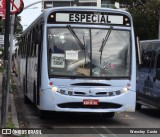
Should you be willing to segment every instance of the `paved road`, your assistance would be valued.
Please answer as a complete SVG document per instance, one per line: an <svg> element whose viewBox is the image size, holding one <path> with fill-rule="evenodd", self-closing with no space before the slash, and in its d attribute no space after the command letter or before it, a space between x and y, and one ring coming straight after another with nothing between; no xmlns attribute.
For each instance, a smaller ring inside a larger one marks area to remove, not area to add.
<svg viewBox="0 0 160 137"><path fill-rule="evenodd" d="M43 120L38 118L36 108L31 104L27 105L23 103L23 95L21 89L19 88L15 94L14 93L18 116L20 124L20 127L36 128L47 129L61 128L65 128L64 129L66 134L61 134L55 135L57 134L51 135L52 134L43 135L41 136L50 137L55 136L55 137L59 136L66 137L74 136L72 137L91 137L89 136L96 137L126 137L130 136L135 137L159 137L160 135L160 134L133 134L135 135L129 134L114 134L119 130L123 130L119 128L123 128L127 129L127 133L131 131L128 129L137 128L141 128L136 130L138 130L138 131L143 128L150 128L155 129L155 131L157 127L160 133L160 110L154 109L150 109L143 107L141 111L137 111L133 113L117 113L113 119L106 119L101 116L102 115L75 114L71 113L72 114L63 113L57 114L53 113L49 114L47 119ZM81 129L83 133L86 133L87 130L87 134L75 134L73 133L79 133L75 130L80 129L78 128L82 128L86 130L85 131ZM113 130L109 128L116 128L116 130ZM143 133L143 130L139 132ZM69 134L66 133L67 132L71 133ZM106 134L106 133L110 133L111 134ZM118 132L121 133L121 131ZM72 129L75 128L77 129Z"/></svg>

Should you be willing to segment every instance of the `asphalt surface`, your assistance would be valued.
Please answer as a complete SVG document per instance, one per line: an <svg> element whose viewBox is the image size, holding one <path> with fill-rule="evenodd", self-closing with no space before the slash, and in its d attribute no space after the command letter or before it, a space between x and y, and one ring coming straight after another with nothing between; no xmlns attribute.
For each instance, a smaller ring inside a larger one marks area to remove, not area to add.
<svg viewBox="0 0 160 137"><path fill-rule="evenodd" d="M116 113L115 117L111 119L109 119L105 118L100 115L96 114L96 115L77 113L51 113L47 114L46 119L41 119L38 117L37 110L34 106L33 104L24 104L23 101L23 94L21 89L19 83L18 79L15 76L14 78L17 84L17 89L15 93L14 92L14 97L16 105L17 110L17 114L21 128L32 128L39 129L46 133L45 135L30 135L30 137L38 136L41 137L55 137L59 136L62 137L91 137L89 136L96 137L126 137L130 136L135 137L158 137L160 136L160 110L156 109L143 107L142 110L133 112L131 113L123 112L125 113ZM137 133L135 134L130 133L134 130ZM146 132L151 132L152 130L152 134L150 134ZM159 134L156 134L157 131Z"/></svg>
<svg viewBox="0 0 160 137"><path fill-rule="evenodd" d="M32 104L25 104L23 100L23 93L20 87L18 78L13 75L13 78L17 87L13 92L14 101L9 101L12 102L13 118L11 119L15 119L15 113L18 118L18 122L17 126L18 126L22 129L33 130L37 130L39 134L41 132L46 134L39 135L41 134L35 135L31 133L27 136L31 137L85 137L139 137L160 137L160 110L156 109L143 107L142 110L131 113L123 112L125 113L116 113L115 117L111 119L104 118L102 115L75 113L51 113L47 114L46 119L39 119L36 107ZM152 131L152 134L146 133ZM157 131L159 134L153 133ZM14 111L14 105L16 109ZM134 131L135 133L130 133ZM1 100L1 93L0 98ZM1 79L1 74L0 77Z"/></svg>

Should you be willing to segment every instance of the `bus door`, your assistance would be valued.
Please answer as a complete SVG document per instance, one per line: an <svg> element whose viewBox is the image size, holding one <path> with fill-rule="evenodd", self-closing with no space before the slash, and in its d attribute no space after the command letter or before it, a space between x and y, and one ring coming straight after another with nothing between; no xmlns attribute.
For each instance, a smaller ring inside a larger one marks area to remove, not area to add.
<svg viewBox="0 0 160 137"><path fill-rule="evenodd" d="M143 89L143 93L145 96L145 98L149 98L147 99L152 100L150 99L152 96L154 84L154 74L155 70L154 66L155 62L155 51L148 51L144 53L143 56L143 62L141 70L143 77L144 82Z"/></svg>
<svg viewBox="0 0 160 137"><path fill-rule="evenodd" d="M41 78L41 69L42 65L41 67L42 54L43 36L42 38L43 32L43 26L41 26L43 25L39 26L39 30L37 35L38 35L37 43L36 47L37 45L37 54L36 52L37 56L37 63L36 61L37 67L37 73L36 80L37 78L36 87L36 93L35 97L36 95L36 100L35 104L38 105L39 105L40 101L40 92Z"/></svg>
<svg viewBox="0 0 160 137"><path fill-rule="evenodd" d="M155 64L156 68L154 80L154 91L153 95L155 99L156 103L158 103L160 107L160 48L157 53L156 60L156 66Z"/></svg>

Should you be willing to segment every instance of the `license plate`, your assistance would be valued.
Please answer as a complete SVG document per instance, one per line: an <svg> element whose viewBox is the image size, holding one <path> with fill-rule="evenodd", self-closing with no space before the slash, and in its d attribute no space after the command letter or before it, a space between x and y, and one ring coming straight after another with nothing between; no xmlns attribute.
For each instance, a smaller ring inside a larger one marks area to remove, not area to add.
<svg viewBox="0 0 160 137"><path fill-rule="evenodd" d="M83 101L83 105L98 105L99 103L99 101L97 100L85 99Z"/></svg>

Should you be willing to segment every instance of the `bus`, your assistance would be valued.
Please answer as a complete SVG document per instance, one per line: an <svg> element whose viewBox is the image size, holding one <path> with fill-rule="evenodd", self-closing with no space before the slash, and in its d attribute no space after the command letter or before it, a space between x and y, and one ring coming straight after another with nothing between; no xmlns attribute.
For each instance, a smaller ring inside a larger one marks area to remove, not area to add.
<svg viewBox="0 0 160 137"><path fill-rule="evenodd" d="M61 112L67 112L98 113L106 117L112 118L116 112L122 112L127 111L131 112L135 111L136 97L136 63L135 42L132 18L129 12L112 9L102 8L68 7L61 7L57 8L50 8L45 10L23 33L19 42L19 55L20 83L23 89L25 104L29 100L35 104L38 109L40 118L45 117L45 113L50 111Z"/></svg>
<svg viewBox="0 0 160 137"><path fill-rule="evenodd" d="M141 109L142 105L146 106L150 108L160 108L160 40L143 40L145 41L140 41L140 47L142 64L137 67L137 94L136 109L139 110Z"/></svg>

